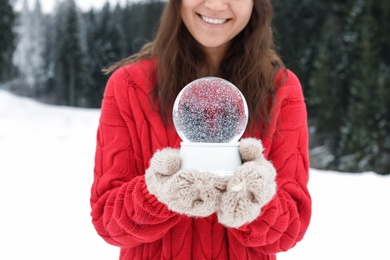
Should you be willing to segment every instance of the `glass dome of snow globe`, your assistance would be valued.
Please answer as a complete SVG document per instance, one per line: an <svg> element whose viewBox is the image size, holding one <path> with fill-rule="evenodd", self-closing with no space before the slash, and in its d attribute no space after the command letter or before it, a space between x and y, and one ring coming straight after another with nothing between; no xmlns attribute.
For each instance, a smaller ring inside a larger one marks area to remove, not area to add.
<svg viewBox="0 0 390 260"><path fill-rule="evenodd" d="M173 111L173 121L178 134L184 142L201 143L231 143L238 142L246 128L248 120L248 108L245 98L237 87L227 80L217 77L204 77L195 80L186 85L181 91L174 102Z"/></svg>
<svg viewBox="0 0 390 260"><path fill-rule="evenodd" d="M182 141L180 145L181 169L194 169L199 171L203 171L223 177L230 177L234 175L234 170L242 164L238 149L239 145L239 141L246 128L248 120L248 110L246 101L239 89L230 82L221 78L215 77L204 77L193 81L186 85L178 95L174 103L173 110L173 119L176 130Z"/></svg>

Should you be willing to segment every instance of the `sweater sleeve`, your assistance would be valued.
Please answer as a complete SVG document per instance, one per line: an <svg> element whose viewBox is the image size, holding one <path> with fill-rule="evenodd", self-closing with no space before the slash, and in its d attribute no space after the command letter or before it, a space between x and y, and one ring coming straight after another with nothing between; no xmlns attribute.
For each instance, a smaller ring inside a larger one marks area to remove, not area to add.
<svg viewBox="0 0 390 260"><path fill-rule="evenodd" d="M286 83L278 89L277 97L279 102L274 111L278 118L275 119L275 128L271 137L271 144L268 154L268 158L273 164L277 172L277 192L274 198L263 208L260 216L254 221L237 229L229 229L229 236L232 236L236 242L259 251L260 253L272 254L287 250L295 246L303 237L309 225L311 214L311 198L307 188L309 168L308 151L308 137L307 114L302 91L301 86L297 77L292 72L288 72L288 79Z"/></svg>
<svg viewBox="0 0 390 260"><path fill-rule="evenodd" d="M91 191L91 200L90 198L92 222L98 234L109 243L117 246L128 247L133 247L143 243L151 242L160 239L179 221L179 215L171 211L163 204L157 201L156 197L150 194L147 189L144 176L145 170L143 164L139 163L143 155L139 148L139 140L135 123L130 110L123 108L131 106L126 98L131 90L127 73L124 69L119 69L108 80L103 99L97 137L97 141L95 158L94 179Z"/></svg>

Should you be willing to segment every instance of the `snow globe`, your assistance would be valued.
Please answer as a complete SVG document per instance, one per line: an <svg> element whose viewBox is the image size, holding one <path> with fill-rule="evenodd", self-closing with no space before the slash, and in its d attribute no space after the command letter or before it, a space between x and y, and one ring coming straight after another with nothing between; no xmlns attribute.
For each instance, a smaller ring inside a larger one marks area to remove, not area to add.
<svg viewBox="0 0 390 260"><path fill-rule="evenodd" d="M178 134L182 140L180 150L180 154L182 161L181 169L195 169L201 171L205 171L222 176L232 176L235 169L242 164L238 149L240 139L246 128L248 120L248 108L245 98L237 87L227 80L217 77L204 77L195 80L186 85L178 95L174 103L173 110L173 119L174 125Z"/></svg>

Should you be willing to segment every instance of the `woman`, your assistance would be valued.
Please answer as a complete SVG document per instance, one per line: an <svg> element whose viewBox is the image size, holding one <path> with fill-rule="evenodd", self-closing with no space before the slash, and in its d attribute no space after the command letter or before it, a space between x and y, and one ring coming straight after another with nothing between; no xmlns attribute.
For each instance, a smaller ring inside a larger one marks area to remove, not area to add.
<svg viewBox="0 0 390 260"><path fill-rule="evenodd" d="M307 188L309 164L308 157L308 134L305 103L299 81L293 73L286 69L274 50L271 29L272 7L269 0L169 0L164 11L155 40L144 47L141 52L115 64L105 72L112 74L107 84L103 100L97 142L94 177L91 196L92 220L98 234L111 244L121 248L119 259L276 259L276 253L290 249L303 238L309 224L311 213L311 200ZM231 178L220 178L210 173L187 170L180 170L180 158L178 152L181 141L173 125L172 116L173 103L180 90L191 81L204 76L216 76L229 80L243 92L249 107L249 124L240 143L239 151L243 162Z"/></svg>

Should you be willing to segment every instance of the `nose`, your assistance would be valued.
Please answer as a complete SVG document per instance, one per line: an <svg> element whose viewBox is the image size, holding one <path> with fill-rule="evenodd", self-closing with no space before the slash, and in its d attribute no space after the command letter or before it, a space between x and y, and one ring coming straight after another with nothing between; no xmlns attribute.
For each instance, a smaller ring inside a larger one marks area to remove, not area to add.
<svg viewBox="0 0 390 260"><path fill-rule="evenodd" d="M205 6L209 9L217 11L224 10L227 8L227 0L205 0Z"/></svg>

